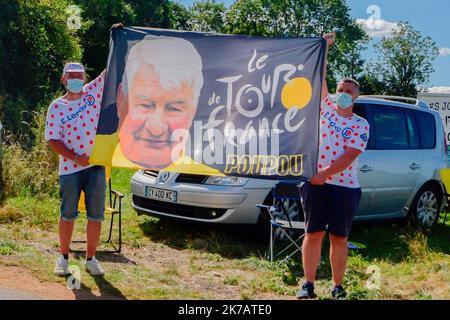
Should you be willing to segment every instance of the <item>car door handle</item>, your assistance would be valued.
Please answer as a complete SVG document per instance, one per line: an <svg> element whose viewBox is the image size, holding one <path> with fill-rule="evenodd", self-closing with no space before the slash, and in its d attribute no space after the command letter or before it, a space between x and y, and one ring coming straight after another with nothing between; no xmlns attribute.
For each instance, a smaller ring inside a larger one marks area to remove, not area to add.
<svg viewBox="0 0 450 320"><path fill-rule="evenodd" d="M369 172L373 170L372 168L366 165L364 165L364 166L360 168L360 172L361 171L365 173Z"/></svg>
<svg viewBox="0 0 450 320"><path fill-rule="evenodd" d="M415 163L414 163L410 165L409 168L414 171L420 169L421 167L421 166Z"/></svg>

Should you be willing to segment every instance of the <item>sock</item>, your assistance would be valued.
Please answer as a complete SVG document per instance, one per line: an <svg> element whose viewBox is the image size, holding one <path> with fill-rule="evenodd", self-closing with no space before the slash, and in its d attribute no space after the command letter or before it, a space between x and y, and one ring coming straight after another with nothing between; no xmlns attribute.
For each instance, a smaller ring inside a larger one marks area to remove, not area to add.
<svg viewBox="0 0 450 320"><path fill-rule="evenodd" d="M68 260L69 256L68 258L68 254L62 254L63 258L66 260Z"/></svg>

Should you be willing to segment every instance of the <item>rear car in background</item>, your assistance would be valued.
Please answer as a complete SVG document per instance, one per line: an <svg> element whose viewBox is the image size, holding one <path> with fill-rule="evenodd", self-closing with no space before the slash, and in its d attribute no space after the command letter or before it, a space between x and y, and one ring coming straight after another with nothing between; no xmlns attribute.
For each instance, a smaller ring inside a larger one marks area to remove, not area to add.
<svg viewBox="0 0 450 320"><path fill-rule="evenodd" d="M444 130L439 114L429 108L426 103L406 98L361 96L357 101L354 111L370 123L370 137L367 149L359 158L359 178L362 190L362 197L355 221L371 222L409 217L425 228L430 228L437 219L442 208L446 203L444 196L444 189L440 175L440 169L447 167L447 148ZM133 175L131 182L134 209L140 214L208 223L235 224L265 224L267 220L265 213L256 208L256 204L271 204L271 190L277 181L234 177L220 177L183 174L164 171L140 170ZM292 219L302 219L301 207L297 202L287 199L285 204Z"/></svg>

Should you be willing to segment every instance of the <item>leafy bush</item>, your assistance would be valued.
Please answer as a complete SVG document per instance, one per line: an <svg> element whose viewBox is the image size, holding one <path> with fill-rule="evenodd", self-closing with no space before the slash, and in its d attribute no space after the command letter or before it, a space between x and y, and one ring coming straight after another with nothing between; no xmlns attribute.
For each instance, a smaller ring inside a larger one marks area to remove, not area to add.
<svg viewBox="0 0 450 320"><path fill-rule="evenodd" d="M4 196L8 197L12 197L20 195L31 195L40 197L47 196L53 196L57 194L58 186L58 171L57 173L58 160L57 156L48 148L44 138L45 112L33 112L33 124L30 129L36 139L33 147L29 149L23 144L22 139L18 139L11 136L6 137L3 149L3 172Z"/></svg>
<svg viewBox="0 0 450 320"><path fill-rule="evenodd" d="M22 219L23 215L16 207L10 205L6 205L6 206L0 208L0 224L5 224L19 221Z"/></svg>
<svg viewBox="0 0 450 320"><path fill-rule="evenodd" d="M80 60L82 56L82 50L79 39L67 26L69 0L0 0L0 75L0 95L4 101L2 110L0 110L3 124L9 131L17 134L24 133L29 134L26 124L32 121L32 113L23 111L34 111L40 105L49 101L56 91L62 89L60 79L64 63L70 60Z"/></svg>

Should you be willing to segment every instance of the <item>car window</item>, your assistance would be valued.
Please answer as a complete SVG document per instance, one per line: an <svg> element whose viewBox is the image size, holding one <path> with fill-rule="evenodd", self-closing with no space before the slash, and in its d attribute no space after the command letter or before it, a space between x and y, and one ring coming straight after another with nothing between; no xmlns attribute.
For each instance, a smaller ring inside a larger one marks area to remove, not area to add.
<svg viewBox="0 0 450 320"><path fill-rule="evenodd" d="M369 106L360 103L356 103L354 106L353 111L355 114L363 118L368 121L369 125L371 121L369 114L367 112L367 107ZM373 129L372 125L370 125L369 140L367 144L367 150L375 149L374 148L374 141Z"/></svg>
<svg viewBox="0 0 450 320"><path fill-rule="evenodd" d="M354 106L353 111L355 114L367 120L366 117L364 106L364 105L357 103Z"/></svg>
<svg viewBox="0 0 450 320"><path fill-rule="evenodd" d="M399 150L408 149L408 134L407 125L404 113L402 109L395 108L384 106L371 106L374 131L375 135L375 149L380 150Z"/></svg>
<svg viewBox="0 0 450 320"><path fill-rule="evenodd" d="M409 144L409 148L412 149L420 149L419 130L418 130L414 114L413 112L408 110L409 111L405 111L408 132Z"/></svg>
<svg viewBox="0 0 450 320"><path fill-rule="evenodd" d="M420 142L423 149L434 149L436 142L436 126L434 117L430 113L418 111L414 111L416 120L419 130Z"/></svg>

